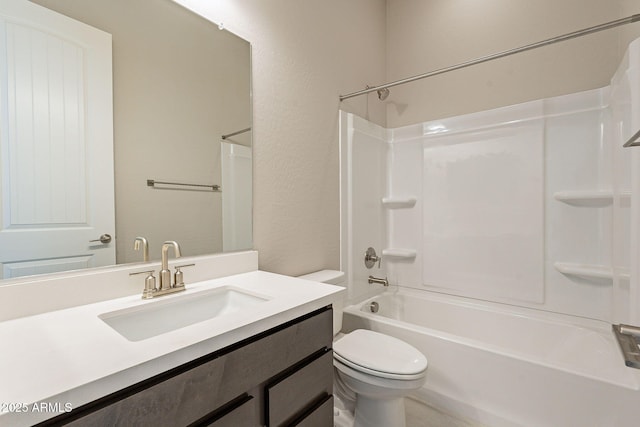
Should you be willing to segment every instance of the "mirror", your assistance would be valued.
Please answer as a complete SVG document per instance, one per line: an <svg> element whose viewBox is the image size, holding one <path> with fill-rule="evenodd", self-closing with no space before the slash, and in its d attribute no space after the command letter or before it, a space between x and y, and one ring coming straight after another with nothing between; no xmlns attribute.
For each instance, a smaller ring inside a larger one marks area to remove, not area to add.
<svg viewBox="0 0 640 427"><path fill-rule="evenodd" d="M141 262L143 253L134 251L134 239L140 235L148 239L150 259L159 259L162 241L173 240L179 242L184 256L250 249L252 245L251 200L251 140L250 47L249 43L170 0L145 1L137 0L29 0L35 3L106 32L112 35L113 85L113 142L115 180L115 233L116 263ZM219 191L199 185L222 186ZM187 186L161 183L196 184ZM156 186L149 186L148 180L153 180Z"/></svg>

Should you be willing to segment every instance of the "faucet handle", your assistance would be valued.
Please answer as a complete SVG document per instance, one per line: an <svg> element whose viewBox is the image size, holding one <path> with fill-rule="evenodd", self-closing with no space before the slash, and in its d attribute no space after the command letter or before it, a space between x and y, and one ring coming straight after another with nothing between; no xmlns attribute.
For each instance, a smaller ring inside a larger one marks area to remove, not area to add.
<svg viewBox="0 0 640 427"><path fill-rule="evenodd" d="M174 287L184 287L184 273L179 269L187 267L195 266L195 262L190 264L186 264L177 266L174 266L175 270L174 277Z"/></svg>
<svg viewBox="0 0 640 427"><path fill-rule="evenodd" d="M154 271L156 270L144 270L146 271L141 271L137 272L129 273L130 276L142 274L146 274L144 273L151 275L156 272Z"/></svg>
<svg viewBox="0 0 640 427"><path fill-rule="evenodd" d="M156 286L156 279L154 275L155 271L153 270L144 271L131 273L129 275L147 274L147 277L145 279L145 286L143 291L142 298L145 299L153 298L155 292L157 291Z"/></svg>
<svg viewBox="0 0 640 427"><path fill-rule="evenodd" d="M194 266L197 264L193 263L189 263L191 264L186 264L175 266L173 267L176 269L178 269L188 267Z"/></svg>
<svg viewBox="0 0 640 427"><path fill-rule="evenodd" d="M375 264L377 261L378 265L379 269L382 257L381 256L377 256L375 249L373 247L369 247L365 253L364 262L367 269L371 269Z"/></svg>

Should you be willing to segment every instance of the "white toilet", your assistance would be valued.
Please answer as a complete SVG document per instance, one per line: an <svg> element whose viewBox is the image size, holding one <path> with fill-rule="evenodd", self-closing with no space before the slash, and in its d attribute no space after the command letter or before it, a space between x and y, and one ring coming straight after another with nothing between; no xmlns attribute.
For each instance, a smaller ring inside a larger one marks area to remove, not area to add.
<svg viewBox="0 0 640 427"><path fill-rule="evenodd" d="M411 391L419 389L425 382L427 363L426 357L415 348L402 340L373 331L358 329L346 334L340 334L342 323L342 307L334 307L334 364L336 375L334 383L334 393L346 409L355 406L354 414L354 427L405 427L404 397ZM344 280L344 272L332 270L324 270L301 276L299 278L320 282L341 285Z"/></svg>

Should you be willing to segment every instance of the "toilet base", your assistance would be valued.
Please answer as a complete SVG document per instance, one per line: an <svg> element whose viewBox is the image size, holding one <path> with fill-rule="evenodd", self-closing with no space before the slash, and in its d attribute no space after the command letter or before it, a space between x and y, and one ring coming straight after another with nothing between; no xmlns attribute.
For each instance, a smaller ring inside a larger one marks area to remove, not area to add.
<svg viewBox="0 0 640 427"><path fill-rule="evenodd" d="M420 388L425 381L425 377L409 380L392 380L368 375L358 372L334 359L334 394L342 398L345 405L354 412L354 427L406 427L404 397L412 391Z"/></svg>
<svg viewBox="0 0 640 427"><path fill-rule="evenodd" d="M404 401L403 397L380 399L373 398L362 395L358 395L356 401L354 427L386 427L390 426L399 427L406 427Z"/></svg>
<svg viewBox="0 0 640 427"><path fill-rule="evenodd" d="M345 404L341 398L334 394L334 427L354 427L354 416L353 409L349 409L351 405Z"/></svg>
<svg viewBox="0 0 640 427"><path fill-rule="evenodd" d="M405 415L404 398L390 399L383 400L360 397L356 403L355 409L355 413L349 409L350 405L344 403L340 397L334 395L334 427L406 427Z"/></svg>

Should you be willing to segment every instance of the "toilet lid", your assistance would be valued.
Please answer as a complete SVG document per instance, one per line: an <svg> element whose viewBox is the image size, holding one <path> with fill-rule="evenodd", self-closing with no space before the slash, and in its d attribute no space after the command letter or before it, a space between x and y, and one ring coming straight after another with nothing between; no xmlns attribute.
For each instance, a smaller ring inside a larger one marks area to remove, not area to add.
<svg viewBox="0 0 640 427"><path fill-rule="evenodd" d="M427 359L419 350L405 342L393 337L369 330L358 329L344 336L333 344L334 355L339 360L356 369L361 366L363 371L384 377L390 374L395 377L399 375L413 376L423 373L427 367Z"/></svg>

